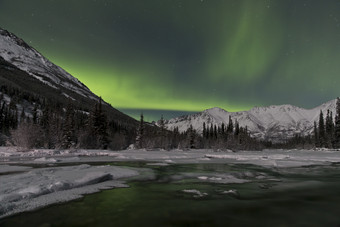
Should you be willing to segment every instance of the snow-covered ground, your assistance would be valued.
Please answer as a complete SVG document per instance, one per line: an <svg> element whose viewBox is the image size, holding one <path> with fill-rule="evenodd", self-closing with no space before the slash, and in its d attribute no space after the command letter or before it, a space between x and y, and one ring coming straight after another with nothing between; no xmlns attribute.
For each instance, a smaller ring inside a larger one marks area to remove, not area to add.
<svg viewBox="0 0 340 227"><path fill-rule="evenodd" d="M170 151L160 150L134 150L114 151L92 150L50 150L42 149L23 151L19 148L7 147L0 147L0 218L16 213L78 198L85 194L96 192L99 190L117 187L125 187L124 180L131 177L142 176L154 177L151 169L118 167L106 164L110 162L117 162L138 161L145 162L147 166L165 166L174 164L199 163L220 163L243 164L252 164L270 168L281 168L317 165L328 165L332 163L340 163L340 151L334 150L280 150L246 151L233 152L228 150L224 151L202 150L174 150ZM247 172L220 172L218 173L179 173L173 177L178 179L189 178L203 182L227 184L240 184L255 180L260 180L268 177L264 175ZM198 193L189 189L185 193Z"/></svg>
<svg viewBox="0 0 340 227"><path fill-rule="evenodd" d="M27 152L17 152L17 149L0 147L1 156L0 161L0 218L17 213L35 209L52 204L68 201L82 197L82 195L97 192L103 189L108 189L118 187L127 187L124 180L133 177L148 178L152 179L154 177L151 169L119 167L107 165L93 165L78 163L76 162L85 162L78 157L83 152L76 152L72 155L67 151L59 153L51 150L35 150ZM96 152L90 152L90 156L94 155L99 156L106 155L98 151ZM59 166L55 164L60 162L71 164L66 166ZM29 167L30 164L38 164L38 168Z"/></svg>
<svg viewBox="0 0 340 227"><path fill-rule="evenodd" d="M151 162L150 165L160 165L180 163L244 163L272 167L289 167L327 164L336 162L340 162L340 151L336 150L328 150L324 149L314 150L275 150L253 151L243 151L233 152L229 150L222 151L204 150L173 150L169 151L161 150L127 150L119 151L97 150L56 150L38 149L26 151L20 151L21 149L9 147L0 147L0 163L12 164L12 165L20 163L31 164L52 163L83 163L92 162L125 161L140 161Z"/></svg>
<svg viewBox="0 0 340 227"><path fill-rule="evenodd" d="M78 198L83 194L93 193L101 189L126 186L123 182L118 179L139 175L137 171L129 169L110 166L93 166L82 164L82 165L63 167L41 168L32 169L27 172L16 174L4 175L0 177L0 217L14 213L33 209L51 204L70 200Z"/></svg>

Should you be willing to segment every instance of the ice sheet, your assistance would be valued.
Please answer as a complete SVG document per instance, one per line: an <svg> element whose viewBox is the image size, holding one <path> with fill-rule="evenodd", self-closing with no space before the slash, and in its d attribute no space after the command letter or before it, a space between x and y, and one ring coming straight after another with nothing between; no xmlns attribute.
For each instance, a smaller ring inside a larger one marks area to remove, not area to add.
<svg viewBox="0 0 340 227"><path fill-rule="evenodd" d="M4 175L0 176L0 218L12 214L27 210L29 210L55 203L62 202L78 198L85 194L95 192L101 189L117 187L125 187L123 178L138 176L138 171L131 169L112 166L92 166L84 164L75 166L30 169L28 172L18 174ZM11 169L5 166L3 169ZM16 170L21 169L16 166Z"/></svg>

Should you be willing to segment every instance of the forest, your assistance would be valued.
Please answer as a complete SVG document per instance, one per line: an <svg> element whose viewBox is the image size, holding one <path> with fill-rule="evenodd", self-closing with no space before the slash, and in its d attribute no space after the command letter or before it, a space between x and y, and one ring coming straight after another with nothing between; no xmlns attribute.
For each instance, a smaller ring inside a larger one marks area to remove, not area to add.
<svg viewBox="0 0 340 227"><path fill-rule="evenodd" d="M314 122L314 131L309 135L296 135L292 138L278 143L262 140L257 140L251 137L247 127L240 127L239 123L230 118L228 124L216 125L203 123L203 132L199 133L191 126L184 132L179 132L178 127L168 131L165 126L163 116L156 124L145 122L142 113L138 124L134 127L128 127L120 120L108 115L101 98L94 103L91 109L81 108L70 99L66 102L55 101L11 86L1 85L0 90L0 145L8 145L21 147L25 149L37 148L60 149L75 149L79 148L94 149L105 149L118 150L130 148L144 149L208 149L221 150L225 149L238 150L259 150L267 148L301 148L305 149L318 148L340 148L340 102L337 98L337 110L334 118L332 112L328 110L325 117L321 111L318 122Z"/></svg>

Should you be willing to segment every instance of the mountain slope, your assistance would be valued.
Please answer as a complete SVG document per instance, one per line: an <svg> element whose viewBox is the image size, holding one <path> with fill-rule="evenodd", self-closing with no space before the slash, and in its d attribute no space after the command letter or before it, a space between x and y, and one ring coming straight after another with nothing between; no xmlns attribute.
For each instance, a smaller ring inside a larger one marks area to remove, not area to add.
<svg viewBox="0 0 340 227"><path fill-rule="evenodd" d="M92 93L85 85L61 68L57 66L41 55L38 51L31 47L21 39L9 32L0 28L0 88L9 93L8 89L18 89L27 93L41 97L65 107L69 101L78 109L88 112L94 108L95 104L100 98ZM137 121L115 109L110 105L105 102L103 108L110 120L114 120L118 123L131 128L136 128ZM33 109L33 106L28 106L28 109ZM11 95L7 94L9 101ZM0 90L0 94L5 92Z"/></svg>
<svg viewBox="0 0 340 227"><path fill-rule="evenodd" d="M297 134L306 135L312 132L313 130L314 121L318 121L319 115L321 110L325 114L329 110L335 114L336 100L332 100L312 109L305 109L290 105L280 105L276 106L274 105L267 107L255 107L248 111L234 112L228 112L220 108L215 107L215 108L205 110L202 112L195 114L176 118L165 121L166 127L171 130L178 126L179 131L182 132L188 129L192 125L197 131L202 132L204 122L208 125L221 125L223 122L226 126L229 121L229 115L234 121L237 120L242 127L247 127L253 137L260 139L265 139L273 141L278 141L286 138L290 138Z"/></svg>
<svg viewBox="0 0 340 227"><path fill-rule="evenodd" d="M10 63L51 87L57 89L61 87L69 89L85 97L96 99L96 96L83 84L77 79L72 76L61 68L55 65L33 48L31 47L21 39L6 30L0 29L0 55L6 62Z"/></svg>

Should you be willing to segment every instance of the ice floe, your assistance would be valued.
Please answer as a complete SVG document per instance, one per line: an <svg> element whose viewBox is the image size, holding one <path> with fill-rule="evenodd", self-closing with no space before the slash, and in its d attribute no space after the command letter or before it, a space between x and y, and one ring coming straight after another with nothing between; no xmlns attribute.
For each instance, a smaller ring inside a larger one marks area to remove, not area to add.
<svg viewBox="0 0 340 227"><path fill-rule="evenodd" d="M78 198L85 194L92 193L102 189L117 187L126 187L122 178L137 176L139 172L133 169L110 166L92 166L84 164L83 165L45 168L39 168L31 169L27 172L18 174L4 175L0 176L0 217L2 217L19 212L33 209L55 203L62 202ZM7 166L0 168L10 170L10 167ZM12 167L16 170L20 170L22 168Z"/></svg>
<svg viewBox="0 0 340 227"><path fill-rule="evenodd" d="M203 191L203 193L198 190L194 189L184 189L186 190L181 190L185 193L193 194L194 199L195 198L199 198L204 197L208 195L208 193L204 193Z"/></svg>

